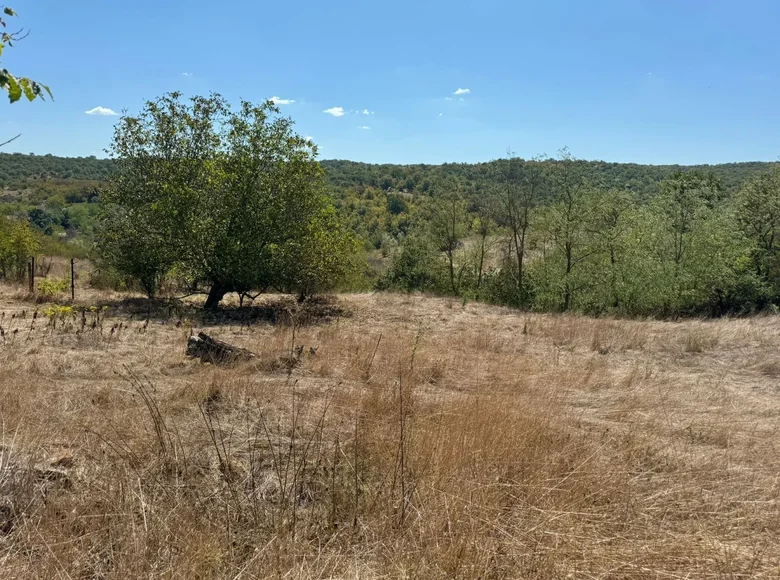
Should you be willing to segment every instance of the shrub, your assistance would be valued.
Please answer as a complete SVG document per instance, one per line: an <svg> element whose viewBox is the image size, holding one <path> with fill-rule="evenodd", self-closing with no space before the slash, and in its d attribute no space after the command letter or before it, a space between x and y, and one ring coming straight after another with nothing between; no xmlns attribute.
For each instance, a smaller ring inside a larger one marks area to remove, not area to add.
<svg viewBox="0 0 780 580"><path fill-rule="evenodd" d="M38 292L45 297L53 297L67 291L70 285L70 280L63 278L65 279L44 279L39 281L37 285Z"/></svg>

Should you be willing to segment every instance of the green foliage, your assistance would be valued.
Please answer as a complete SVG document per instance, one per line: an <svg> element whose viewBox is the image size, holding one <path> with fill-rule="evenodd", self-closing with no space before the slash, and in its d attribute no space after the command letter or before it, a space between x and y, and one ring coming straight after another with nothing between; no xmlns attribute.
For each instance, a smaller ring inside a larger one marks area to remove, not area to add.
<svg viewBox="0 0 780 580"><path fill-rule="evenodd" d="M437 227L435 215L428 215L428 229L415 226L415 235L403 240L391 267L382 280L382 287L476 297L492 302L547 311L576 311L598 314L677 316L739 314L769 308L778 293L767 274L777 255L768 243L772 238L772 196L780 192L769 178L757 178L733 203L725 195L716 177L696 171L674 174L660 186L659 196L645 201L631 190L597 188L584 177L582 164L564 152L560 159L546 169L535 185L534 199L552 200L542 206L522 197L529 194L527 167L520 161L507 160L497 181L490 211L496 221L491 252L480 251L483 244L491 238L490 228L481 225L486 218L481 207L472 207L470 232L451 236L454 229ZM451 285L450 264L465 273L458 286ZM440 195L432 206L447 207L447 195ZM452 252L455 247L470 247L470 251ZM446 223L466 223L458 219Z"/></svg>
<svg viewBox="0 0 780 580"><path fill-rule="evenodd" d="M752 243L752 266L757 276L769 285L775 300L780 300L780 170L776 165L771 170L752 179L746 183L735 198L736 215L742 232Z"/></svg>
<svg viewBox="0 0 780 580"><path fill-rule="evenodd" d="M391 267L379 281L378 288L385 290L390 289L401 290L410 292L416 290L435 293L448 293L449 289L446 265L441 255L429 237L421 233L415 233L407 238L394 257Z"/></svg>
<svg viewBox="0 0 780 580"><path fill-rule="evenodd" d="M52 298L59 294L66 292L70 286L70 281L65 278L63 279L43 279L38 282L37 285L38 292L45 297Z"/></svg>
<svg viewBox="0 0 780 580"><path fill-rule="evenodd" d="M3 68L0 71L0 87L7 92L10 102L13 103L19 100L24 96L31 102L36 98L43 98L44 91L48 94L51 99L52 95L49 87L26 77L17 77L10 73L9 69ZM10 7L4 5L3 10L3 16L0 16L0 26L2 30L0 33L0 56L2 56L6 46L11 47L15 42L23 37L20 32L8 32L8 28L7 17L16 17L17 13Z"/></svg>
<svg viewBox="0 0 780 580"><path fill-rule="evenodd" d="M37 254L40 248L39 240L27 221L13 221L0 215L0 279L20 281L26 277L27 265L31 257Z"/></svg>
<svg viewBox="0 0 780 580"><path fill-rule="evenodd" d="M125 215L126 236L114 243L127 246L121 254L129 258L139 246L139 279L150 268L154 286L167 276L188 287L211 282L202 265L204 254L219 250L221 262L249 274L260 290L268 286L307 294L307 287L326 289L332 287L364 288L376 281L382 287L452 294L525 308L662 316L748 312L780 304L780 254L777 250L780 215L780 170L772 163L747 163L691 167L586 162L569 157L526 161L514 157L481 164L408 165L374 165L344 161L323 161L324 180L315 196L333 205L342 233L352 232L352 240L329 241L324 234L269 244L251 260L241 258L242 250L260 245L231 245L224 228L232 209L212 211L201 185L186 191L181 185L191 176L206 175L213 196L235 209L240 189L224 194L229 165L215 154L200 168L164 174L161 167L153 168L171 184L156 209L179 214L169 222L188 229L192 223L206 245L153 228L133 226L137 222ZM0 154L1 213L16 221L32 219L40 231L52 234L39 236L46 253L81 253L92 236L106 176L116 172L122 161ZM456 192L465 207L452 237L435 223L433 211ZM320 268L326 257L339 254L319 250L327 246L357 248L361 257ZM196 256L182 261L163 256L171 249L197 248ZM340 283L322 276L323 271L344 273ZM243 273L226 286L247 287ZM221 132L217 140L225 153L231 148ZM119 274L116 287L125 287L130 278ZM571 175L570 188L563 187L562 172ZM233 226L250 231L241 218ZM305 243L306 239L323 239L322 245ZM209 223L219 235L209 239ZM209 215L199 222L193 215ZM237 177L236 184L252 181ZM146 252L153 260L140 260ZM372 267L366 272L364 258Z"/></svg>
<svg viewBox="0 0 780 580"><path fill-rule="evenodd" d="M111 150L116 159L116 172L101 198L102 214L97 240L103 260L119 271L136 277L150 297L174 266L196 283L202 281L211 287L206 307L215 307L227 292L243 293L275 287L305 294L334 286L349 269L355 242L338 222L324 189L322 170L316 160L316 146L293 132L291 119L282 117L271 101L257 106L244 101L235 112L221 96L195 97L183 103L180 93L172 93L147 103L139 117L124 116L117 125Z"/></svg>

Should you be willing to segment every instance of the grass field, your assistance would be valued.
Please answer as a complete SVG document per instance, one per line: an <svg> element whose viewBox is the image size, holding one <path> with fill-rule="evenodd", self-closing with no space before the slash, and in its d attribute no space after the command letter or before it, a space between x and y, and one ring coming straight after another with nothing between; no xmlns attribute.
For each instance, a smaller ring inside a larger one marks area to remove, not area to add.
<svg viewBox="0 0 780 580"><path fill-rule="evenodd" d="M195 307L155 305L104 293L79 292L83 314L25 301L13 287L0 287L0 572L3 579L30 578L114 579L131 578L780 578L780 318L672 322L632 321L524 313L446 299L386 294L344 295L299 308L277 296L253 307L206 319ZM256 359L218 368L184 356L188 335L200 331L254 351Z"/></svg>

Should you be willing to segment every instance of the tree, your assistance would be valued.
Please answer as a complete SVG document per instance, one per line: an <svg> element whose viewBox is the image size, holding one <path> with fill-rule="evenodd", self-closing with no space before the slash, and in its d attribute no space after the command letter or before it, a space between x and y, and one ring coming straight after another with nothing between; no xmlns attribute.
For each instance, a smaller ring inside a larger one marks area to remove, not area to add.
<svg viewBox="0 0 780 580"><path fill-rule="evenodd" d="M478 294L480 292L485 275L485 263L491 250L495 243L490 239L496 231L496 225L492 220L484 208L480 207L477 215L472 224L472 230L477 234L477 241L474 247L473 263L475 271L475 289Z"/></svg>
<svg viewBox="0 0 780 580"><path fill-rule="evenodd" d="M30 258L39 251L40 243L30 225L26 220L12 221L0 215L0 275L3 279L20 281L25 277L26 268Z"/></svg>
<svg viewBox="0 0 780 580"><path fill-rule="evenodd" d="M778 263L778 250L780 246L780 166L774 166L771 170L752 179L745 184L736 197L737 217L742 230L754 243L753 260L756 274L777 286L780 281L780 263Z"/></svg>
<svg viewBox="0 0 780 580"><path fill-rule="evenodd" d="M511 154L507 159L496 161L494 178L495 182L493 208L496 222L507 230L507 254L513 258L511 265L511 275L514 280L518 303L522 303L525 299L524 279L525 275L525 262L529 229L533 212L540 200L543 184L543 173L538 160L527 162Z"/></svg>
<svg viewBox="0 0 780 580"><path fill-rule="evenodd" d="M123 272L137 276L146 268L147 292L173 266L193 280L209 285L206 308L216 308L227 292L245 293L274 287L304 292L333 285L346 269L341 267L350 257L351 246L344 231L334 225L331 202L324 191L322 170L316 160L316 146L293 132L291 119L279 116L279 110L269 101L257 106L243 100L236 111L219 95L195 97L184 103L178 92L147 103L139 116L123 116L117 126L110 151L116 159L117 171L101 200L105 208L98 242L104 258ZM323 267L323 249L312 240L327 241L328 265Z"/></svg>
<svg viewBox="0 0 780 580"><path fill-rule="evenodd" d="M553 274L553 278L557 277L560 294L558 308L567 312L573 305L575 294L583 283L575 279L575 269L593 254L594 248L590 247L586 227L589 220L587 198L588 189L581 173L579 163L566 149L559 151L559 159L551 166L550 177L554 200L550 206L546 207L538 222L545 253L544 260L555 269L560 270L559 277Z"/></svg>
<svg viewBox="0 0 780 580"><path fill-rule="evenodd" d="M430 208L430 217L429 221L431 238L440 251L444 253L447 259L449 281L451 290L455 295L459 295L462 276L466 263L456 264L456 252L461 246L468 229L469 221L465 201L461 195L453 193L448 193L432 200Z"/></svg>
<svg viewBox="0 0 780 580"><path fill-rule="evenodd" d="M666 216L669 230L672 240L672 260L677 267L683 260L688 247L688 242L697 221L703 219L706 213L713 208L720 195L720 187L714 176L697 171L683 172L678 170L661 184L661 194L658 198L658 203L661 210Z"/></svg>
<svg viewBox="0 0 780 580"><path fill-rule="evenodd" d="M596 190L589 197L587 214L589 218L585 228L591 239L591 243L595 251L606 258L606 274L598 285L607 296L606 301L611 308L618 309L623 298L621 288L626 281L620 277L623 270L623 263L628 250L630 236L637 228L635 213L637 206L636 196L631 192L623 190Z"/></svg>

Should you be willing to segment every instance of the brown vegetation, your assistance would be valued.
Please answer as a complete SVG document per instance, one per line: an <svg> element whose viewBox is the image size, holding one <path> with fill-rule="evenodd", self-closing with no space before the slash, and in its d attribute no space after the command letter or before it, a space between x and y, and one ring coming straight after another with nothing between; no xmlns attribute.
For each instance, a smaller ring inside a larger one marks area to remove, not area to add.
<svg viewBox="0 0 780 580"><path fill-rule="evenodd" d="M642 322L555 315L533 315L452 300L382 294L345 296L302 313L286 301L279 310L268 297L256 317L229 316L204 320L191 308L154 310L107 295L81 293L86 306L107 304L107 310L43 312L50 306L13 298L8 287L0 289L0 564L3 578L694 578L776 577L780 566L779 459L777 451L780 323L773 317L718 321ZM258 355L231 367L218 367L185 357L188 336L201 330Z"/></svg>

